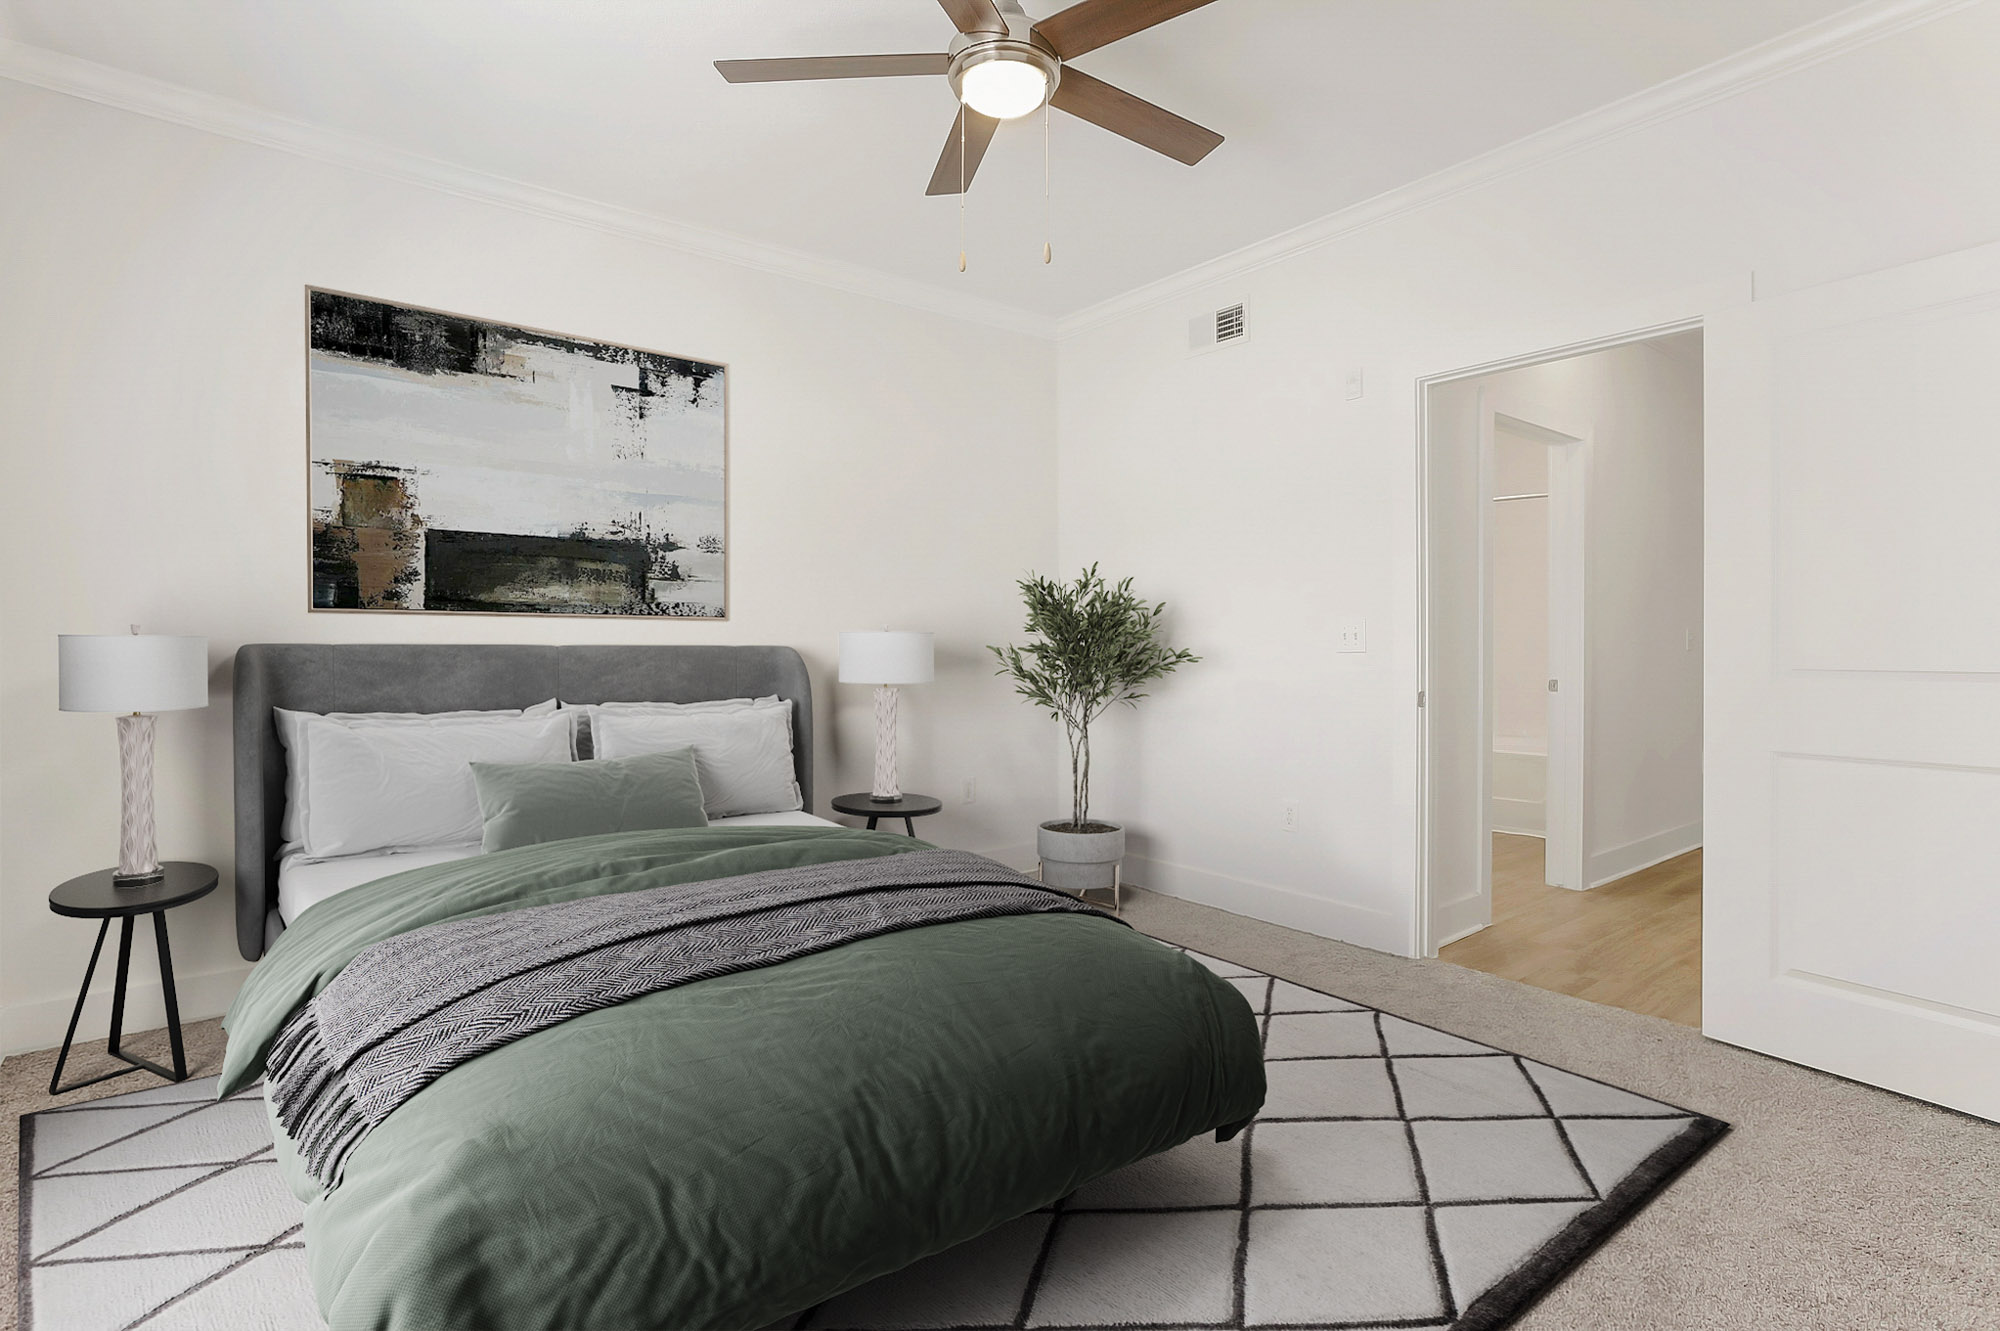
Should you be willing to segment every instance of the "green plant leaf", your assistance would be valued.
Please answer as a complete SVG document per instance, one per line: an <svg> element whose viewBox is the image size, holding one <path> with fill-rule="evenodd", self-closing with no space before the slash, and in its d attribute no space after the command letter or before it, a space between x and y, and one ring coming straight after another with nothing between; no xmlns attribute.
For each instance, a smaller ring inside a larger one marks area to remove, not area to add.
<svg viewBox="0 0 2000 1331"><path fill-rule="evenodd" d="M1165 602L1146 604L1131 593L1131 577L1107 586L1094 563L1070 584L1033 574L1017 583L1026 609L1025 631L1035 639L1018 646L990 647L999 663L996 674L1013 679L1016 693L1064 724L1071 750L1073 821L1079 825L1088 821L1089 727L1103 712L1120 703L1132 706L1147 693L1140 687L1201 659L1187 650L1171 648L1161 639Z"/></svg>

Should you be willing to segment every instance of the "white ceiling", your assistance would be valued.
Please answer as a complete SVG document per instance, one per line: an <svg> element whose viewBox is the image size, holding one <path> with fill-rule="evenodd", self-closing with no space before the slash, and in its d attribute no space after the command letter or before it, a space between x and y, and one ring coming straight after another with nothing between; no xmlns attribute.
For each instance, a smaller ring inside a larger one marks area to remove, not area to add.
<svg viewBox="0 0 2000 1331"><path fill-rule="evenodd" d="M1051 124L1055 264L1044 269L1040 117L1003 127L968 198L969 273L957 273L959 201L922 194L956 107L942 77L729 86L709 66L715 58L943 50L954 30L934 0L354 0L312 4L242 0L0 0L0 35L496 175L961 291L1046 316L1065 314L1381 193L1828 16L1852 0L1223 0L1079 59L1078 67L1224 133L1227 142L1190 169L1060 113ZM1026 0L1028 13L1045 18L1063 0Z"/></svg>

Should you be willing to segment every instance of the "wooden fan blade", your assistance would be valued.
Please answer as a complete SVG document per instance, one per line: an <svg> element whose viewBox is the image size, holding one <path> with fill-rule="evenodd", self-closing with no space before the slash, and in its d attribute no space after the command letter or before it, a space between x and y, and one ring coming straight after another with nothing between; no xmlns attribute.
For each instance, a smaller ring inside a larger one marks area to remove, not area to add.
<svg viewBox="0 0 2000 1331"><path fill-rule="evenodd" d="M961 133L959 118L954 117L947 141L926 191L930 196L958 194L969 185L1000 123L998 119L985 116L966 107L961 107L961 114L965 119L963 138L965 160L962 176L960 166Z"/></svg>
<svg viewBox="0 0 2000 1331"><path fill-rule="evenodd" d="M939 0L941 6L961 33L972 35L984 33L1007 33L1006 23L991 0Z"/></svg>
<svg viewBox="0 0 2000 1331"><path fill-rule="evenodd" d="M1208 4L1212 0L1083 0L1034 25L1034 29L1062 59L1068 60Z"/></svg>
<svg viewBox="0 0 2000 1331"><path fill-rule="evenodd" d="M945 74L949 63L948 54L903 54L728 60L714 62L716 68L729 83L863 78Z"/></svg>
<svg viewBox="0 0 2000 1331"><path fill-rule="evenodd" d="M1191 166L1197 163L1223 141L1223 136L1066 65L1050 105Z"/></svg>

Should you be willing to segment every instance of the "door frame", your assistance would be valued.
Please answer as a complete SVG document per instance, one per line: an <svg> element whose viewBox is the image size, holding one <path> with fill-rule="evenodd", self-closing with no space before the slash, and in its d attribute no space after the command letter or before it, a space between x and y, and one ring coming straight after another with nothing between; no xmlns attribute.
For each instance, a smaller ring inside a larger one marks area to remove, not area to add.
<svg viewBox="0 0 2000 1331"><path fill-rule="evenodd" d="M1429 395L1433 387L1704 328L1703 317L1691 317L1422 376L1416 380L1416 543L1418 663L1416 749L1417 784L1415 922L1412 955L1434 957L1445 941L1433 931L1433 841L1430 710L1424 706L1432 684L1432 649L1429 626L1433 606L1431 546L1433 533L1428 468L1430 438ZM1477 796L1480 802L1478 819L1490 842L1490 682L1492 673L1490 621L1490 564L1485 506L1491 491L1491 414L1481 403L1481 556L1480 607L1482 650L1480 697L1476 713L1485 738ZM1490 902L1491 851L1482 855L1482 889ZM1587 789L1576 805L1581 848L1582 813L1587 802ZM1587 687L1587 651L1577 678ZM1574 694L1574 705L1581 708L1586 688L1580 687ZM1587 720L1575 730L1579 745L1584 742ZM1583 622L1580 605L1574 622L1580 634ZM1589 886L1580 867L1578 884ZM1553 634L1556 606L1550 605ZM1580 780L1584 765L1574 764Z"/></svg>

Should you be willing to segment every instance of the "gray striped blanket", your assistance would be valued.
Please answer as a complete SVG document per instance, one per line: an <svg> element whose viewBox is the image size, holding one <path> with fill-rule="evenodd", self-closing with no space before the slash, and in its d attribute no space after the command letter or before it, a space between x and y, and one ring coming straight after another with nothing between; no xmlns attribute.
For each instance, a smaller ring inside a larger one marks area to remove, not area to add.
<svg viewBox="0 0 2000 1331"><path fill-rule="evenodd" d="M1103 913L983 857L959 851L929 850L771 871L602 896L429 925L381 941L360 952L323 991L299 1009L275 1039L267 1061L268 1091L276 1115L315 1177L330 1187L338 1184L345 1158L370 1129L436 1078L473 1057L582 1014L681 984L773 964L887 932L959 920L1044 912Z"/></svg>

